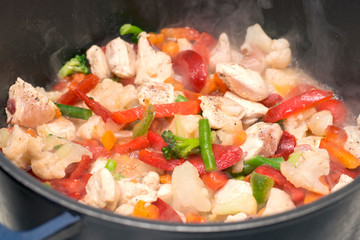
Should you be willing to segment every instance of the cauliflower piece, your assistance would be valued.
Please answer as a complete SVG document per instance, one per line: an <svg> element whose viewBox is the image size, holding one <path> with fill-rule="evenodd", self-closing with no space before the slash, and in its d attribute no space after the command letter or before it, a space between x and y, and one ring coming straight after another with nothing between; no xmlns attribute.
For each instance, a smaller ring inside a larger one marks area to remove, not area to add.
<svg viewBox="0 0 360 240"><path fill-rule="evenodd" d="M269 109L262 104L244 99L229 91L227 91L224 95L224 97L226 97L235 101L239 104L244 108L245 114L243 118L242 117L242 122L245 124L250 125L254 123L260 118L264 116L268 110Z"/></svg>
<svg viewBox="0 0 360 240"><path fill-rule="evenodd" d="M97 160L91 164L91 168L90 173L93 174L94 174L103 168L105 168L106 164L108 161L108 159L104 158L97 158L99 159L95 159Z"/></svg>
<svg viewBox="0 0 360 240"><path fill-rule="evenodd" d="M289 117L283 121L283 125L286 131L291 134L295 136L296 139L301 139L305 137L308 129L308 125L307 123L311 116L317 112L314 108L311 108L303 112Z"/></svg>
<svg viewBox="0 0 360 240"><path fill-rule="evenodd" d="M75 139L76 133L75 125L69 120L63 117L60 117L55 119L49 123L43 124L39 126L36 128L38 135L42 137L46 137L50 134L52 134L59 137L64 138L68 140L71 140Z"/></svg>
<svg viewBox="0 0 360 240"><path fill-rule="evenodd" d="M272 68L277 68L281 69L285 68L290 64L292 57L292 55L289 42L285 39L281 38L282 39L278 39L272 40L272 44L271 46L272 50L265 58L265 60L268 66Z"/></svg>
<svg viewBox="0 0 360 240"><path fill-rule="evenodd" d="M212 50L209 62L209 69L207 69L211 72L215 71L216 65L219 63L228 63L232 62L232 58L231 49L228 37L226 33L221 33L218 40L217 44L213 50Z"/></svg>
<svg viewBox="0 0 360 240"><path fill-rule="evenodd" d="M118 37L109 42L106 46L106 51L105 55L107 60L108 65L113 73L117 76L123 78L129 78L135 76L136 66L136 54L131 44L130 44Z"/></svg>
<svg viewBox="0 0 360 240"><path fill-rule="evenodd" d="M247 215L246 213L241 212L239 213L238 213L234 215L228 215L226 219L224 221L225 223L236 222L242 221L246 220L248 216Z"/></svg>
<svg viewBox="0 0 360 240"><path fill-rule="evenodd" d="M176 167L175 168L172 175L173 207L179 211L186 212L209 212L211 209L211 203L209 197L209 193L203 182L200 178L197 170L190 162L186 162L181 165Z"/></svg>
<svg viewBox="0 0 360 240"><path fill-rule="evenodd" d="M242 212L250 215L256 213L257 209L257 203L255 198L253 197L252 190L250 183L244 181L233 179L229 179L225 186L220 189L215 195L215 199L213 205L212 213L220 215L236 214Z"/></svg>
<svg viewBox="0 0 360 240"><path fill-rule="evenodd" d="M272 47L272 43L273 45L272 39L263 31L262 27L258 24L254 24L254 25L247 28L247 31L244 44L254 45L255 46L261 49L264 53L268 54L269 53L273 50Z"/></svg>
<svg viewBox="0 0 360 240"><path fill-rule="evenodd" d="M176 97L175 95L174 88L171 84L165 83L156 83L148 82L150 83L145 83L141 85L140 90L138 94L138 100L140 104L141 105L146 106L150 104L158 104L171 103L175 102Z"/></svg>
<svg viewBox="0 0 360 240"><path fill-rule="evenodd" d="M244 112L243 107L236 102L228 98L217 96L202 96L198 98L202 101L200 106L203 112L203 117L208 119L211 128L215 129L219 129L224 127L228 122L232 122L240 120L244 116Z"/></svg>
<svg viewBox="0 0 360 240"><path fill-rule="evenodd" d="M93 45L88 49L86 53L86 57L88 60L91 68L91 72L101 79L107 78L111 77L111 72L107 62L105 54L102 49L98 46L97 45Z"/></svg>
<svg viewBox="0 0 360 240"><path fill-rule="evenodd" d="M244 43L241 47L241 52L243 56L239 64L247 69L248 69L252 70L261 74L265 69L266 67L265 55L260 48L253 45L247 44L249 43Z"/></svg>
<svg viewBox="0 0 360 240"><path fill-rule="evenodd" d="M310 191L325 195L329 193L328 187L321 182L319 178L324 175L328 175L330 170L329 156L326 150L322 149L311 149L313 150L302 151L302 155L297 159L296 166L292 163L286 161L281 163L280 168L281 172L286 178L288 180L297 187L302 187Z"/></svg>
<svg viewBox="0 0 360 240"><path fill-rule="evenodd" d="M49 136L45 138L39 137L35 138L28 142L28 150L31 157L31 167L33 172L39 177L46 180L65 177L65 170L69 165L73 163L80 162L83 155L88 155L92 158L92 153L84 147L81 146L65 139L61 139L55 136Z"/></svg>
<svg viewBox="0 0 360 240"><path fill-rule="evenodd" d="M100 139L106 131L118 132L121 128L122 127L116 124L111 121L107 121L107 123L105 123L101 117L96 115L93 115L93 116L89 118L89 120L80 126L77 131L76 136L80 137L84 139L93 139L91 138Z"/></svg>
<svg viewBox="0 0 360 240"><path fill-rule="evenodd" d="M333 117L330 111L326 110L325 110L318 112L313 115L312 116L309 120L308 122L308 126L311 131L314 135L321 136L325 136L325 132L326 128L330 125L333 125Z"/></svg>
<svg viewBox="0 0 360 240"><path fill-rule="evenodd" d="M160 198L167 203L170 204L172 203L173 195L172 185L170 184L162 184L161 186L160 184L159 190L157 192L158 197Z"/></svg>
<svg viewBox="0 0 360 240"><path fill-rule="evenodd" d="M35 89L31 84L27 83L20 78L17 78L16 82L10 87L9 92L9 98L7 104L6 110L7 118L7 123L16 124L26 127L34 128L39 125L49 122L55 118L57 108L55 104L43 94Z"/></svg>
<svg viewBox="0 0 360 240"><path fill-rule="evenodd" d="M348 184L352 182L353 180L354 179L349 176L345 174L341 174L340 178L339 178L338 182L331 190L331 192L334 192L344 187Z"/></svg>
<svg viewBox="0 0 360 240"><path fill-rule="evenodd" d="M265 210L262 215L263 216L267 216L276 214L290 210L295 208L295 204L292 201L290 196L285 192L279 189L275 188L271 188L268 201L267 202Z"/></svg>
<svg viewBox="0 0 360 240"><path fill-rule="evenodd" d="M124 87L121 83L118 83L110 79L106 78L101 81L93 90L89 92L88 96L93 98L101 104L112 112L124 110L132 108L138 104L137 97L138 92L132 84L128 85Z"/></svg>
<svg viewBox="0 0 360 240"><path fill-rule="evenodd" d="M117 209L116 207L115 213L122 215L128 216L132 215L132 214L134 210L134 205L128 204L124 204L120 205Z"/></svg>
<svg viewBox="0 0 360 240"><path fill-rule="evenodd" d="M119 181L118 182L118 186L121 194L119 195L121 196L119 202L120 204L124 204L126 203L135 206L135 205L138 200L142 200L146 202L152 202L156 201L157 197L157 192L154 190L150 189L147 185L140 183L136 183L132 182L128 179L123 179Z"/></svg>
<svg viewBox="0 0 360 240"><path fill-rule="evenodd" d="M298 73L291 69L280 69L268 68L265 70L264 77L265 81L268 85L269 86L275 89L275 92L284 97L285 96L295 87L298 82L298 77L299 79Z"/></svg>
<svg viewBox="0 0 360 240"><path fill-rule="evenodd" d="M159 188L160 181L160 177L158 173L153 171L148 171L145 176L141 179L141 183L146 185L151 189L157 191Z"/></svg>
<svg viewBox="0 0 360 240"><path fill-rule="evenodd" d="M199 120L203 118L202 117L201 115L183 115L175 114L173 122L174 122L176 135L186 138L197 138L198 136L198 132Z"/></svg>
<svg viewBox="0 0 360 240"><path fill-rule="evenodd" d="M18 125L14 125L13 129L11 134L6 141L6 145L2 148L2 151L7 158L18 167L24 169L31 164L30 163L31 156L29 155L28 144L32 139L31 135L25 133Z"/></svg>
<svg viewBox="0 0 360 240"><path fill-rule="evenodd" d="M354 126L345 126L344 129L346 132L348 136L348 138L344 146L344 148L354 155L358 158L360 158L360 144L359 146L360 140L360 129Z"/></svg>
<svg viewBox="0 0 360 240"><path fill-rule="evenodd" d="M138 47L137 66L136 73L135 84L141 84L147 82L153 82L162 83L168 78L173 76L173 72L171 60L170 56L163 52L159 51L155 51L150 45L147 39L147 33L143 32L139 34L140 37L138 43Z"/></svg>
<svg viewBox="0 0 360 240"><path fill-rule="evenodd" d="M266 98L269 94L267 86L259 73L249 69L246 69L241 66L237 64L226 63L222 63L216 65L216 71L218 75L228 87L232 91L238 95L248 100L255 101L260 101Z"/></svg>

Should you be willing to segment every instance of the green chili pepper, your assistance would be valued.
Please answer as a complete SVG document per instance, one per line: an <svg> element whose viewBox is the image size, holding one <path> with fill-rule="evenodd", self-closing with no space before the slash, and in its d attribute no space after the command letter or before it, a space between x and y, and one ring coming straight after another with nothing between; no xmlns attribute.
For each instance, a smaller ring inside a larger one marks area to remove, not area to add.
<svg viewBox="0 0 360 240"><path fill-rule="evenodd" d="M136 26L129 24L125 24L120 27L120 34L123 35L129 34L133 34L132 37L132 42L137 43L138 41L138 36L143 30Z"/></svg>
<svg viewBox="0 0 360 240"><path fill-rule="evenodd" d="M107 169L112 173L116 170L117 164L117 162L116 161L112 159L108 159L107 164L106 162L105 168Z"/></svg>
<svg viewBox="0 0 360 240"><path fill-rule="evenodd" d="M155 109L153 105L151 104L147 106L143 114L143 118L134 126L133 131L133 137L135 138L137 137L146 135L149 128L150 128L151 124L154 119L155 115Z"/></svg>
<svg viewBox="0 0 360 240"><path fill-rule="evenodd" d="M184 96L180 94L179 94L176 99L175 102L181 102L188 101L188 99Z"/></svg>
<svg viewBox="0 0 360 240"><path fill-rule="evenodd" d="M65 105L57 103L54 104L59 108L59 109L62 115L73 118L83 119L84 120L88 120L92 115L92 111L88 109L81 108L69 105Z"/></svg>
<svg viewBox="0 0 360 240"><path fill-rule="evenodd" d="M251 174L250 181L254 198L255 198L259 206L260 206L266 202L269 196L270 191L274 184L274 180L271 178L267 176L259 174L259 173L254 172Z"/></svg>
<svg viewBox="0 0 360 240"><path fill-rule="evenodd" d="M201 152L202 158L203 159L206 171L212 171L216 170L216 165L214 155L212 150L211 137L211 131L209 123L210 122L206 119L200 119L199 122L199 139Z"/></svg>

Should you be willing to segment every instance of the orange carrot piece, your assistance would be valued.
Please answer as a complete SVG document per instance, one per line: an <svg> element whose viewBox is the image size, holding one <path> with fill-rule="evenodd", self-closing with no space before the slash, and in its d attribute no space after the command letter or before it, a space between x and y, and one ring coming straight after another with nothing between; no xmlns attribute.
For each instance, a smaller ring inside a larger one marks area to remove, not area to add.
<svg viewBox="0 0 360 240"><path fill-rule="evenodd" d="M237 133L234 135L233 144L237 146L241 146L246 140L247 139L247 135L245 131L243 130L242 130L238 133Z"/></svg>
<svg viewBox="0 0 360 240"><path fill-rule="evenodd" d="M116 138L112 131L108 130L110 131L105 132L101 138L100 140L103 145L104 146L106 150L110 151L113 147L115 144L117 139Z"/></svg>
<svg viewBox="0 0 360 240"><path fill-rule="evenodd" d="M206 223L206 219L205 218L200 216L196 214L191 213L187 213L186 216L186 222L189 223Z"/></svg>
<svg viewBox="0 0 360 240"><path fill-rule="evenodd" d="M309 191L307 191L305 195L304 202L304 204L308 204L317 200L324 196L324 195L316 193Z"/></svg>
<svg viewBox="0 0 360 240"><path fill-rule="evenodd" d="M178 53L180 48L179 49L179 45L176 42L172 41L170 41L164 44L163 45L161 50L167 54L171 57L173 57Z"/></svg>
<svg viewBox="0 0 360 240"><path fill-rule="evenodd" d="M137 217L149 219L158 219L159 217L159 209L154 205L150 203L148 203L142 200L139 200L136 204L134 208L132 216Z"/></svg>
<svg viewBox="0 0 360 240"><path fill-rule="evenodd" d="M160 183L163 184L170 184L172 180L172 179L171 175L167 174L165 174L161 176L160 179Z"/></svg>
<svg viewBox="0 0 360 240"><path fill-rule="evenodd" d="M37 138L37 133L35 132L36 131L31 128L28 129L24 132L30 135L35 138L36 136Z"/></svg>

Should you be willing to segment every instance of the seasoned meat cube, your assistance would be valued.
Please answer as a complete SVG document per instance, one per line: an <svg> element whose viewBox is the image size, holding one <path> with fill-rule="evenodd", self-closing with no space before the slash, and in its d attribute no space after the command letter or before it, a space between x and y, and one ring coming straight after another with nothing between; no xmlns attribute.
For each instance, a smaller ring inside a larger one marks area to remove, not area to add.
<svg viewBox="0 0 360 240"><path fill-rule="evenodd" d="M111 72L107 62L105 54L102 49L98 46L97 45L93 45L87 50L86 55L91 67L91 72L101 79L111 77Z"/></svg>

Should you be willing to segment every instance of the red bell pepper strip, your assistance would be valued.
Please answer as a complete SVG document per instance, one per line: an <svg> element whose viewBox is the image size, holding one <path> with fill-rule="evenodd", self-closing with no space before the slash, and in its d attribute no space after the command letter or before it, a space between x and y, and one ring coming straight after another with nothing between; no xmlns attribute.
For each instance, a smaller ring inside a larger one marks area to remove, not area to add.
<svg viewBox="0 0 360 240"><path fill-rule="evenodd" d="M85 94L92 90L92 89L96 87L100 80L97 76L93 74L89 74L81 81L75 85L76 84L70 84L69 87L75 88L81 92L81 93ZM69 105L73 105L77 103L78 99L78 97L74 92L69 90L69 91L62 95L57 102L61 104ZM74 85L76 86L71 86Z"/></svg>
<svg viewBox="0 0 360 240"><path fill-rule="evenodd" d="M140 150L139 155L139 160L140 160L154 167L167 171L173 171L175 167L180 165L184 163L186 161L183 159L172 159L168 161L166 159L161 152L157 152L145 150Z"/></svg>
<svg viewBox="0 0 360 240"><path fill-rule="evenodd" d="M200 112L200 101L188 101L184 102L181 102L165 104L154 104L155 110L155 118L167 117L171 117L177 114L188 115L192 114L196 114ZM123 124L132 122L140 119L142 117L145 107L139 107L112 113L112 117L113 121L119 124Z"/></svg>
<svg viewBox="0 0 360 240"><path fill-rule="evenodd" d="M200 54L206 64L208 64L209 63L210 55L211 50L216 46L217 42L215 38L211 35L205 32L201 33L199 38L197 39L196 40L193 46L193 50Z"/></svg>
<svg viewBox="0 0 360 240"><path fill-rule="evenodd" d="M343 126L343 125L347 119L348 115L348 111L346 106L342 101L335 99L331 99L329 100L319 104L316 108L318 111L326 110L330 111L333 117L334 125L337 126Z"/></svg>
<svg viewBox="0 0 360 240"><path fill-rule="evenodd" d="M160 198L156 198L158 199L154 202L152 204L156 206L159 210L159 220L169 222L182 222L181 218L180 217L176 211L168 204L161 199Z"/></svg>
<svg viewBox="0 0 360 240"><path fill-rule="evenodd" d="M262 119L265 122L269 122L273 123L286 118L292 115L299 113L330 99L334 93L317 89L313 89L301 94L287 100L272 108L271 107Z"/></svg>
<svg viewBox="0 0 360 240"><path fill-rule="evenodd" d="M115 144L113 148L112 147L112 152L113 152L121 154L127 153L138 150L144 149L148 147L150 145L149 142L146 137L142 136L140 136L124 144Z"/></svg>
<svg viewBox="0 0 360 240"><path fill-rule="evenodd" d="M291 134L285 131L284 130L281 138L277 149L274 157L282 157L286 160L288 159L289 155L293 153L296 146L296 138Z"/></svg>
<svg viewBox="0 0 360 240"><path fill-rule="evenodd" d="M156 133L151 131L148 131L147 135L147 139L149 142L151 147L156 150L158 151L162 151L160 150L168 145L159 134Z"/></svg>
<svg viewBox="0 0 360 240"><path fill-rule="evenodd" d="M278 94L274 93L270 93L267 98L261 101L261 103L265 106L269 108L273 107L278 104L282 102L283 100L283 98Z"/></svg>
<svg viewBox="0 0 360 240"><path fill-rule="evenodd" d="M325 133L326 139L332 142L334 142L342 146L344 146L346 142L348 137L347 134L345 130L335 126L331 125L325 129Z"/></svg>
<svg viewBox="0 0 360 240"><path fill-rule="evenodd" d="M77 200L84 196L86 192L85 188L89 179L92 175L93 174L88 173L84 173L77 179L55 179L50 181L50 183L51 187L65 195L66 195L76 200Z"/></svg>
<svg viewBox="0 0 360 240"><path fill-rule="evenodd" d="M90 139L83 142L81 142L73 141L73 142L82 146L89 150L92 154L93 156L91 160L94 161L99 157L105 157L110 156L110 152L105 149L102 145L100 145L98 141L94 139Z"/></svg>
<svg viewBox="0 0 360 240"><path fill-rule="evenodd" d="M258 167L254 170L254 171L260 174L268 176L272 178L275 182L275 184L289 194L293 202L298 205L299 204L303 203L303 201L305 197L304 191L302 188L298 188L296 187L283 176L280 171L268 165L262 165Z"/></svg>
<svg viewBox="0 0 360 240"><path fill-rule="evenodd" d="M360 175L360 168L354 169L347 169L343 167L339 164L332 161L330 161L330 171L328 175L326 176L325 177L327 184L332 188L338 181L342 173L343 174L347 175L355 179L357 177Z"/></svg>
<svg viewBox="0 0 360 240"><path fill-rule="evenodd" d="M71 174L69 177L69 179L77 179L85 172L91 161L90 156L86 155L83 155L81 160L77 165L75 169Z"/></svg>
<svg viewBox="0 0 360 240"><path fill-rule="evenodd" d="M207 187L215 191L216 191L221 188L226 184L229 179L229 178L225 172L219 171L210 172L203 175L201 175L201 178Z"/></svg>

